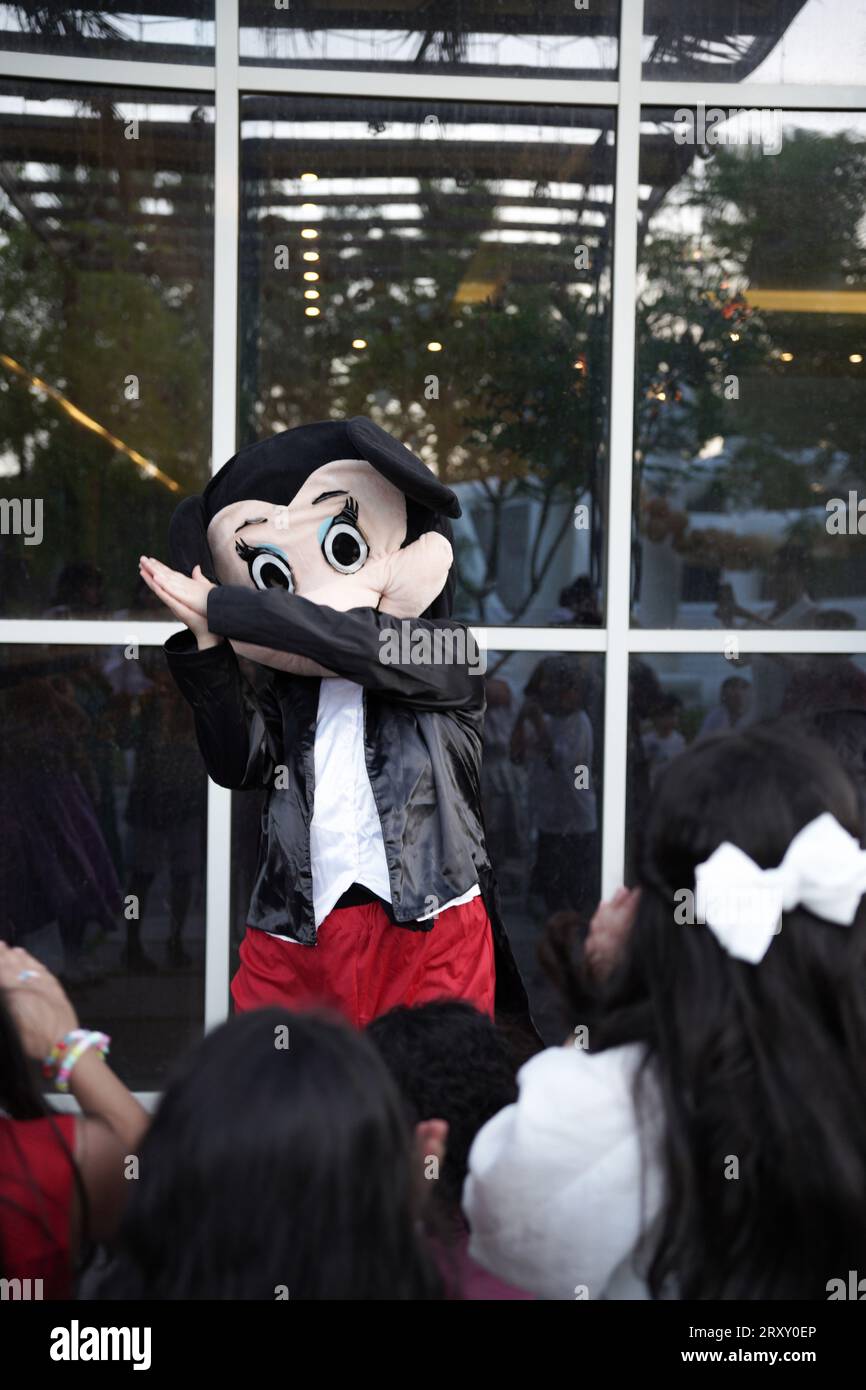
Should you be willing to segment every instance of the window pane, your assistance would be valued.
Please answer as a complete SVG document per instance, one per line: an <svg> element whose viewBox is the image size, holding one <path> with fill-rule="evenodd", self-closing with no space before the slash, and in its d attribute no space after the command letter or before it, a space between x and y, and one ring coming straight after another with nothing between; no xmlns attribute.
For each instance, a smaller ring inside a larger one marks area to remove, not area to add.
<svg viewBox="0 0 866 1390"><path fill-rule="evenodd" d="M582 8L570 0L475 0L457 5L432 6L424 0L383 0L382 4L313 0L299 11L292 5L275 5L267 0L241 0L240 55L244 63L418 72L428 71L600 79L616 77L619 0L597 0Z"/></svg>
<svg viewBox="0 0 866 1390"><path fill-rule="evenodd" d="M763 113L764 125L734 118L715 128L718 139L701 148L688 140L702 137L701 112L646 111L642 137L635 491L639 530L634 573L634 617L644 627L762 626L845 630L866 625L866 454L866 278L861 229L866 193L866 116L846 113Z"/></svg>
<svg viewBox="0 0 866 1390"><path fill-rule="evenodd" d="M602 814L604 657L587 653L492 653L488 653L487 699L482 770L482 793L488 847L497 877L505 926L526 984L535 1023L547 1044L561 1043L571 1023L539 959L539 946L552 917L555 925L570 923L578 932L595 910L600 894L600 831Z"/></svg>
<svg viewBox="0 0 866 1390"><path fill-rule="evenodd" d="M534 1019L546 1043L561 1043L570 1025L556 990L539 962L538 948L550 917L575 926L594 911L599 895L603 749L604 657L592 653L487 652L486 695L487 699L482 770L482 796L488 851L496 873L504 922L528 991ZM245 928L246 912L255 876L262 799L258 793L246 792L233 795L233 897L232 974L238 967L237 949Z"/></svg>
<svg viewBox="0 0 866 1390"><path fill-rule="evenodd" d="M161 648L140 647L138 659L126 659L122 648L5 646L0 657L0 936L32 952L64 980L82 1021L112 1035L112 1063L128 1085L145 1090L161 1088L171 1062L200 1034L203 1024L206 783L187 707L172 683Z"/></svg>
<svg viewBox="0 0 866 1390"><path fill-rule="evenodd" d="M866 4L861 0L694 0L685 6L681 0L646 0L644 12L644 77L657 80L731 82L861 84L863 47L866 36Z"/></svg>
<svg viewBox="0 0 866 1390"><path fill-rule="evenodd" d="M627 880L632 883L640 849L640 836L652 803L654 785L668 763L696 741L710 736L723 736L772 720L797 720L791 738L801 737L799 730L828 741L856 785L866 812L866 654L750 654L735 661L718 655L683 653L632 656L630 668L629 696L627 826L628 860Z"/></svg>
<svg viewBox="0 0 866 1390"><path fill-rule="evenodd" d="M455 527L462 615L491 623L599 623L609 368L608 306L614 151L611 112L572 108L247 97L242 108L241 338L241 436L244 442L311 420L367 413L413 448L460 494L465 514Z"/></svg>
<svg viewBox="0 0 866 1390"><path fill-rule="evenodd" d="M67 57L79 56L146 61L212 64L214 60L214 0L150 0L143 4L102 4L96 7L71 7L53 0L26 0L22 3L0 3L0 48L13 51L53 53Z"/></svg>
<svg viewBox="0 0 866 1390"><path fill-rule="evenodd" d="M211 388L213 109L191 94L12 83L0 99L0 121L5 159L0 187L0 500L0 615L7 617L167 617L137 578L141 552L164 556L169 516L185 492L199 492L208 475Z"/></svg>

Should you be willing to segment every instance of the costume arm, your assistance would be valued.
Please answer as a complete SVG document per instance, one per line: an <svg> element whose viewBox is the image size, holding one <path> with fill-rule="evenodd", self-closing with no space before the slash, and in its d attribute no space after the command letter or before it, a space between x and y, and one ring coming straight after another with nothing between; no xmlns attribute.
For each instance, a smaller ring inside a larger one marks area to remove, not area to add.
<svg viewBox="0 0 866 1390"><path fill-rule="evenodd" d="M264 647L308 657L341 676L392 698L420 708L466 709L484 706L484 688L476 645L465 625L447 620L401 619L368 607L342 612L281 590L260 591L240 586L219 586L210 591L207 609L208 628L212 633Z"/></svg>
<svg viewBox="0 0 866 1390"><path fill-rule="evenodd" d="M170 637L165 645L167 661L176 683L193 710L197 740L209 775L220 786L235 789L260 788L269 780L275 761L271 753L267 722L262 708L241 674L235 654L226 642L198 651L193 635L186 631Z"/></svg>

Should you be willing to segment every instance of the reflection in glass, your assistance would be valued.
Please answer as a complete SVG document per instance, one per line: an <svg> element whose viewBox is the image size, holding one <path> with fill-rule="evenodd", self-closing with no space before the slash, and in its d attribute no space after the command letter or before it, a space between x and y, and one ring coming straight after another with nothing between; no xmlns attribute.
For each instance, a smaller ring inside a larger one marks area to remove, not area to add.
<svg viewBox="0 0 866 1390"><path fill-rule="evenodd" d="M42 85L12 84L0 101L5 164L0 189L0 589L0 613L7 617L81 617L167 616L138 583L137 562L142 551L164 556L168 519L184 492L199 492L207 479L210 430L213 110L188 94Z"/></svg>
<svg viewBox="0 0 866 1390"><path fill-rule="evenodd" d="M711 737L724 737L762 723L782 720L794 739L806 734L828 740L858 787L866 811L866 656L830 653L802 654L748 654L736 660L709 654L681 653L632 656L630 668L629 696L627 825L628 881L632 881L641 837L657 782L670 762L695 741Z"/></svg>
<svg viewBox="0 0 866 1390"><path fill-rule="evenodd" d="M639 523L633 575L634 618L641 626L854 629L866 624L866 395L866 272L861 225L866 199L866 117L845 113L766 113L763 123L739 116L713 126L713 140L700 148L682 137L700 131L701 112L646 111L642 138L635 491Z"/></svg>
<svg viewBox="0 0 866 1390"><path fill-rule="evenodd" d="M561 1042L565 1032L557 998L539 964L538 949L547 923L584 928L599 899L603 699L603 658L590 654L490 653L486 683L487 703L482 770L482 794L489 852L497 875L504 917L514 952L524 976L537 1025L548 1043Z"/></svg>
<svg viewBox="0 0 866 1390"><path fill-rule="evenodd" d="M481 783L487 846L496 874L504 922L526 984L536 1025L547 1042L560 1043L570 1025L558 998L537 954L548 922L583 930L599 898L603 736L604 676L603 656L585 653L489 652L486 680L487 701ZM245 915L255 875L262 798L258 792L236 792L232 798L232 975L238 966L237 951L245 929Z"/></svg>
<svg viewBox="0 0 866 1390"><path fill-rule="evenodd" d="M0 49L16 51L143 61L209 64L214 61L214 0L154 0L138 5L123 0L118 4L104 4L94 7L69 6L54 0L24 0L24 3L0 3Z"/></svg>
<svg viewBox="0 0 866 1390"><path fill-rule="evenodd" d="M608 304L614 156L611 112L569 108L258 97L242 103L241 344L241 440L246 443L281 428L332 416L368 414L408 444L459 493L465 514L456 528L460 615L490 623L597 625L600 620L609 358Z"/></svg>
<svg viewBox="0 0 866 1390"><path fill-rule="evenodd" d="M63 980L83 1021L111 1033L113 1062L128 1084L145 1091L161 1085L171 1062L200 1031L203 1007L204 951L204 863L206 784L187 709L171 682L161 648L142 648L133 660L121 648L5 647L0 672L0 936L32 952Z"/></svg>
<svg viewBox="0 0 866 1390"><path fill-rule="evenodd" d="M729 82L857 84L862 82L863 45L866 38L866 4L859 0L733 0L656 0L644 0L643 77L653 80Z"/></svg>
<svg viewBox="0 0 866 1390"><path fill-rule="evenodd" d="M576 5L573 0L465 0L460 4L430 4L423 0L383 0L379 4L363 0L312 0L302 6L272 4L267 0L240 0L240 54L244 63L413 71L604 78L616 77L619 0L594 0L591 5Z"/></svg>

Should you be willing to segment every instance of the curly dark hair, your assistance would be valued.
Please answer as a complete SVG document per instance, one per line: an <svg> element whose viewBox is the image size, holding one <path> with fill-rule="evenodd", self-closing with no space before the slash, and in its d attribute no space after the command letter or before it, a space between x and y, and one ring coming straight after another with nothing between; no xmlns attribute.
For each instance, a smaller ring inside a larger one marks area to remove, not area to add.
<svg viewBox="0 0 866 1390"><path fill-rule="evenodd" d="M516 1099L517 1089L514 1067L500 1032L491 1019L463 1001L445 1000L412 1007L400 1006L375 1020L366 1030L395 1079L413 1124L433 1118L446 1120L449 1126L446 1156L439 1181L434 1185L436 1198L453 1214L459 1213L462 1188L466 1176L469 1150L477 1132L493 1115Z"/></svg>

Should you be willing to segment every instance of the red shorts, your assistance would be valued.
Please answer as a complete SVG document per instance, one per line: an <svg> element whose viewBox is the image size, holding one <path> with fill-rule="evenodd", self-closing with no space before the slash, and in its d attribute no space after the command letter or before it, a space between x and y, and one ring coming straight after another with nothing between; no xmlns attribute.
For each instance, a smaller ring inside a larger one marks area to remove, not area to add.
<svg viewBox="0 0 866 1390"><path fill-rule="evenodd" d="M494 1008L495 973L492 929L480 894L465 904L443 910L430 931L422 932L393 925L379 902L333 910L319 926L316 946L300 945L248 926L240 948L240 965L230 987L236 1013L275 1003L297 1011L321 1006L334 1009L360 1028L398 1004L411 1005L446 998L465 1000L492 1017Z"/></svg>

